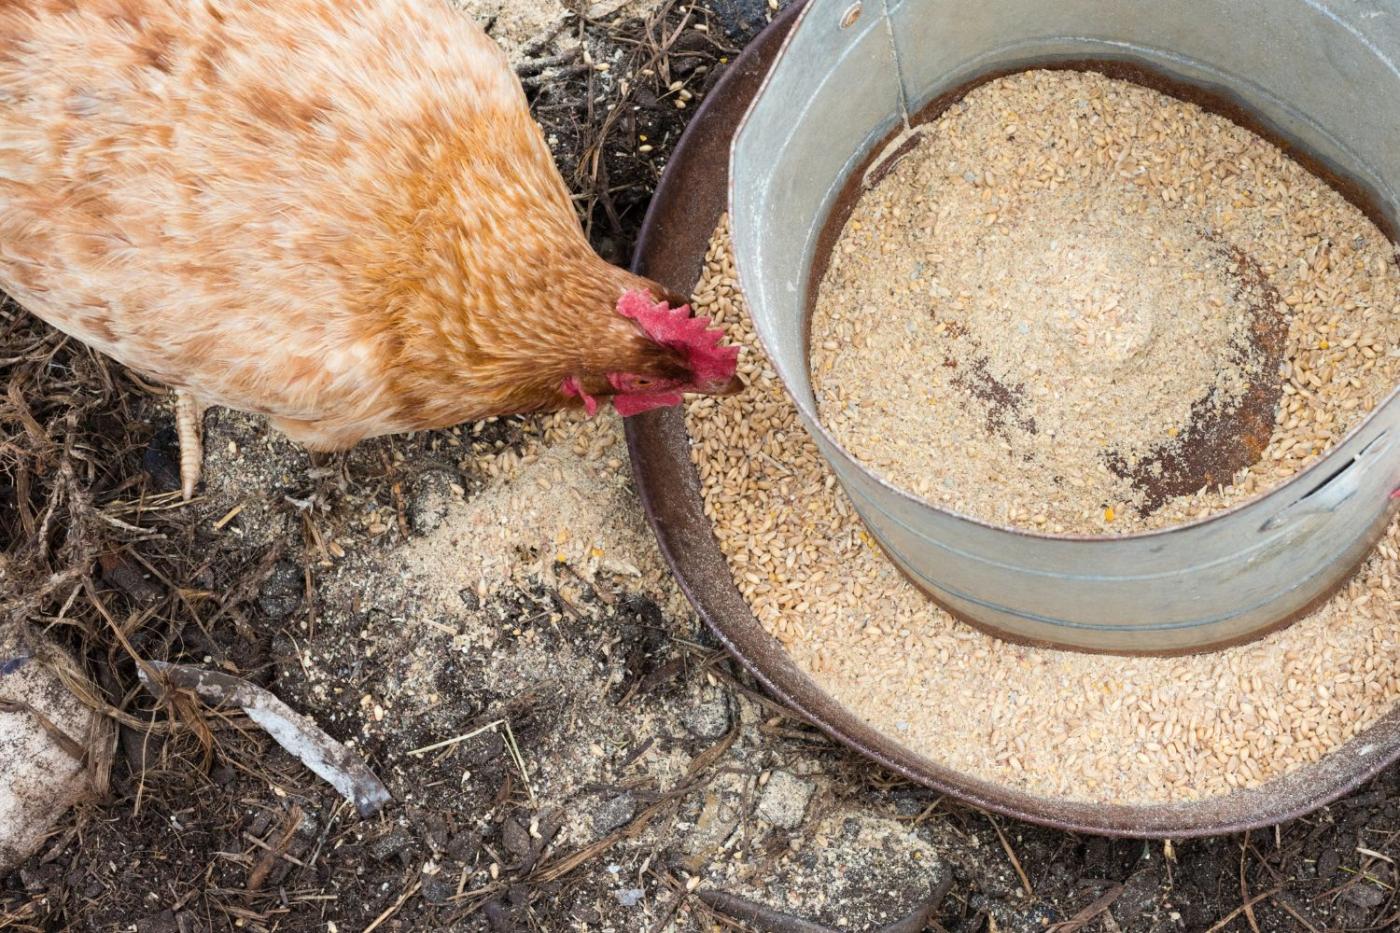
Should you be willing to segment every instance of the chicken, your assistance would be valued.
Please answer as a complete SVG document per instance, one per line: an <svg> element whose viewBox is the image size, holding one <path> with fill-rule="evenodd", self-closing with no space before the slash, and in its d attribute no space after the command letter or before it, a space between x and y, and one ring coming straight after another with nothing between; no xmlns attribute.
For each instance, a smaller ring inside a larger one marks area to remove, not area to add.
<svg viewBox="0 0 1400 933"><path fill-rule="evenodd" d="M0 288L41 319L176 392L184 495L191 496L200 469L198 418L210 404L266 415L276 428L314 452L338 451L376 435L442 427L495 415L612 403L623 416L681 402L683 393L734 393L737 350L661 286L603 262L587 244L563 181L503 52L476 25L438 0L7 0L0 2Z"/></svg>

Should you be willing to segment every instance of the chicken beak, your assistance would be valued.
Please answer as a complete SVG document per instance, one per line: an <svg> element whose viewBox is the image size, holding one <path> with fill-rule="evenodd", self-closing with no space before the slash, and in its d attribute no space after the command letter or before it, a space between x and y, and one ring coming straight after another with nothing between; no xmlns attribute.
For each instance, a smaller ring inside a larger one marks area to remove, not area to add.
<svg viewBox="0 0 1400 933"><path fill-rule="evenodd" d="M659 300L663 301L672 308L678 308L691 303L688 298L676 292L664 288L660 290Z"/></svg>
<svg viewBox="0 0 1400 933"><path fill-rule="evenodd" d="M719 397L724 397L736 395L743 391L747 387L741 377L735 374L722 386L708 392L708 394Z"/></svg>

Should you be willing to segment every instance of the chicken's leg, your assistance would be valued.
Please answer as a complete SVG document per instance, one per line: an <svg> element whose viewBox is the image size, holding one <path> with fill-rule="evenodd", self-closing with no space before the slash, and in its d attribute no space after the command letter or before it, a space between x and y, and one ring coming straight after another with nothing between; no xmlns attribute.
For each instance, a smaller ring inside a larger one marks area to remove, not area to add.
<svg viewBox="0 0 1400 933"><path fill-rule="evenodd" d="M192 498L201 473L203 456L202 439L202 422L205 406L187 392L177 390L175 411L177 432L180 451L180 473L183 500L188 501Z"/></svg>

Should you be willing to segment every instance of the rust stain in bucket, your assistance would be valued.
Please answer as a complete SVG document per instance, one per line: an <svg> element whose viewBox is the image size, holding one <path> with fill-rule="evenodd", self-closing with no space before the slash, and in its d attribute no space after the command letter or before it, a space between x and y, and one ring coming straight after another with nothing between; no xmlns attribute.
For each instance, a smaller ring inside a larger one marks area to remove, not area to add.
<svg viewBox="0 0 1400 933"><path fill-rule="evenodd" d="M1247 374L1248 384L1240 397L1223 401L1215 391L1193 402L1188 422L1179 438L1158 445L1133 462L1116 450L1108 453L1104 461L1111 471L1144 493L1141 514L1150 514L1175 497L1190 495L1202 489L1230 483L1235 474L1257 462L1275 431L1277 410L1283 387L1282 368L1289 322L1281 310L1281 298L1258 263L1242 249L1217 243L1218 248L1227 253L1236 283L1236 299L1248 298L1248 330L1232 341L1231 360Z"/></svg>
<svg viewBox="0 0 1400 933"><path fill-rule="evenodd" d="M990 371L988 361L985 357L977 357L965 370L953 379L954 384L985 404L986 416L987 433L1008 436L1008 429L1011 424L1031 434L1038 433L1035 419L1023 413L1025 390L1022 384L1008 384L996 378Z"/></svg>

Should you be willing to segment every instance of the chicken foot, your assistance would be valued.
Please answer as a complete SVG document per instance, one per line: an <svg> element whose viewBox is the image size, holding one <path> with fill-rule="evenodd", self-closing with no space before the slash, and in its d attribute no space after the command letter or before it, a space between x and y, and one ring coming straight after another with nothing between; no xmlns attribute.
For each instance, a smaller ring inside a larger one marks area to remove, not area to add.
<svg viewBox="0 0 1400 933"><path fill-rule="evenodd" d="M193 496L201 474L203 457L202 434L202 418L207 407L187 392L176 390L175 416L180 455L179 459L182 497L188 502Z"/></svg>

